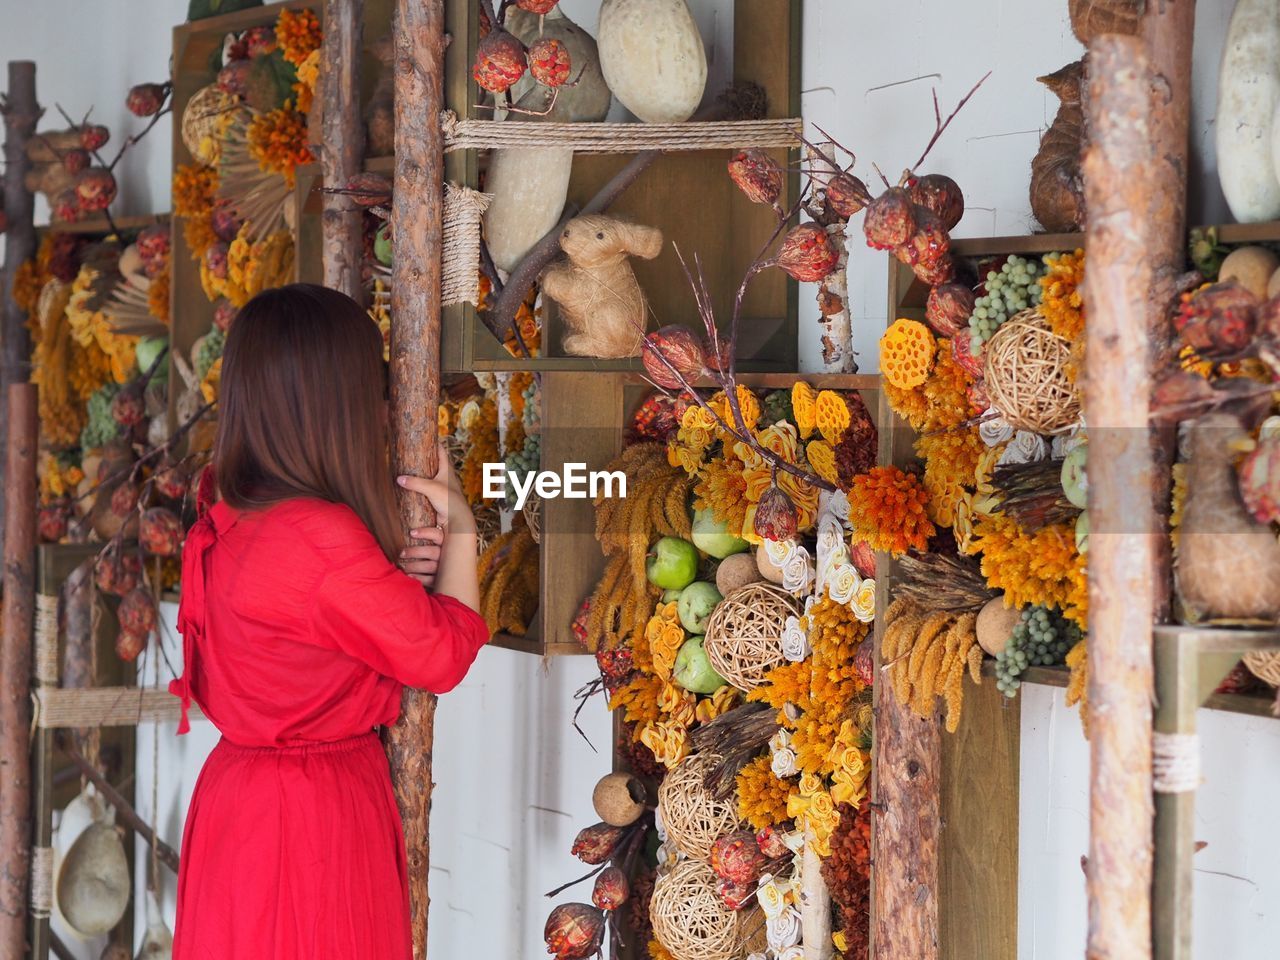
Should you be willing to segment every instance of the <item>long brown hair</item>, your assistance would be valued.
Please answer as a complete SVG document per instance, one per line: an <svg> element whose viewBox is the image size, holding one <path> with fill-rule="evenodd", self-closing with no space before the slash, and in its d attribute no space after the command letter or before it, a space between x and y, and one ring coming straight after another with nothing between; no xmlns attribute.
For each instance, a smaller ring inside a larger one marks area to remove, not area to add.
<svg viewBox="0 0 1280 960"><path fill-rule="evenodd" d="M375 323L354 300L335 290L309 284L296 284L259 293L241 309L226 338L219 392L219 418L214 457L219 494L232 507L249 510L299 496L349 505L369 528L390 560L395 558L403 544L388 459L387 390L382 338Z"/></svg>

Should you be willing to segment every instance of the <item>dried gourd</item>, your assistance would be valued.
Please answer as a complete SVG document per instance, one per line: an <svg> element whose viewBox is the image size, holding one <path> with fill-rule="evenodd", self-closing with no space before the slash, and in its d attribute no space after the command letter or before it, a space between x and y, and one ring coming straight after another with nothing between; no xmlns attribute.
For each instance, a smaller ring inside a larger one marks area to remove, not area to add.
<svg viewBox="0 0 1280 960"><path fill-rule="evenodd" d="M1081 154L1085 136L1082 91L1085 79L1083 61L1076 61L1051 74L1037 79L1061 100L1056 117L1042 138L1039 149L1031 164L1030 203L1033 215L1046 230L1053 232L1071 232L1079 229L1084 223L1085 211L1081 162Z"/></svg>
<svg viewBox="0 0 1280 960"><path fill-rule="evenodd" d="M931 371L936 351L936 344L933 336L925 324L901 317L890 326L880 340L880 362L882 374L892 385L901 389L911 389L923 384Z"/></svg>

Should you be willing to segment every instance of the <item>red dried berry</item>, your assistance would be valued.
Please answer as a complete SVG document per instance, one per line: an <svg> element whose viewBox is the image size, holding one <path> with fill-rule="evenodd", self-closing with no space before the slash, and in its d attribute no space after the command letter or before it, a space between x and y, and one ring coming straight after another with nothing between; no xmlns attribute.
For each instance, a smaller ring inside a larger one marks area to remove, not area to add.
<svg viewBox="0 0 1280 960"><path fill-rule="evenodd" d="M121 482L113 489L109 503L111 511L117 518L128 518L137 507L140 493L139 485L127 480Z"/></svg>
<svg viewBox="0 0 1280 960"><path fill-rule="evenodd" d="M556 7L558 0L516 0L516 6L520 9L530 13L541 16L547 14Z"/></svg>
<svg viewBox="0 0 1280 960"><path fill-rule="evenodd" d="M528 47L529 70L535 80L548 87L557 87L567 83L570 77L572 65L568 49L560 40L543 36Z"/></svg>
<svg viewBox="0 0 1280 960"><path fill-rule="evenodd" d="M843 219L847 220L863 210L872 202L872 197L864 182L849 173L840 173L833 177L826 186L827 205L830 210Z"/></svg>
<svg viewBox="0 0 1280 960"><path fill-rule="evenodd" d="M252 62L248 59L234 59L225 65L219 72L216 78L216 86L220 91L236 97L244 97L248 90L250 77L252 70Z"/></svg>
<svg viewBox="0 0 1280 960"><path fill-rule="evenodd" d="M953 358L960 367L976 379L982 379L985 374L985 365L983 359L973 351L972 338L967 330L961 330L951 340Z"/></svg>
<svg viewBox="0 0 1280 960"><path fill-rule="evenodd" d="M874 551L866 541L854 541L850 547L851 562L860 575L867 578L874 578L876 574L876 564Z"/></svg>
<svg viewBox="0 0 1280 960"><path fill-rule="evenodd" d="M606 931L606 922L603 912L588 904L577 903L559 905L551 912L544 928L544 937L548 952L558 960L583 960L598 954Z"/></svg>
<svg viewBox="0 0 1280 960"><path fill-rule="evenodd" d="M80 128L79 135L81 147L90 152L100 149L109 141L110 133L107 127L100 125L85 125Z"/></svg>
<svg viewBox="0 0 1280 960"><path fill-rule="evenodd" d="M139 540L144 550L151 555L168 557L175 556L179 552L184 536L184 531L180 518L171 510L165 507L151 507L143 513L139 530Z"/></svg>
<svg viewBox="0 0 1280 960"><path fill-rule="evenodd" d="M602 822L582 829L574 840L570 853L585 863L592 865L602 864L613 855L626 832L625 828L611 826Z"/></svg>
<svg viewBox="0 0 1280 960"><path fill-rule="evenodd" d="M126 107L134 115L141 118L152 117L161 111L168 96L168 90L167 85L158 83L146 83L133 86L128 92L126 100Z"/></svg>
<svg viewBox="0 0 1280 960"><path fill-rule="evenodd" d="M664 327L646 336L642 342L642 359L647 374L654 383L666 389L682 389L681 377L691 382L701 377L705 370L705 359L702 344L697 336L688 328L673 324Z"/></svg>
<svg viewBox="0 0 1280 960"><path fill-rule="evenodd" d="M354 204L366 208L388 204L392 201L393 191L392 182L386 177L378 173L363 172L350 177L345 186L348 196Z"/></svg>
<svg viewBox="0 0 1280 960"><path fill-rule="evenodd" d="M595 906L605 911L616 910L628 900L630 893L630 885L624 872L616 866L606 867L597 877L592 891L592 901Z"/></svg>
<svg viewBox="0 0 1280 960"><path fill-rule="evenodd" d="M782 167L769 155L759 148L737 152L728 162L728 172L731 179L752 203L773 205L777 203L782 193L784 178Z"/></svg>
<svg viewBox="0 0 1280 960"><path fill-rule="evenodd" d="M77 192L74 188L67 188L56 195L51 206L51 215L54 220L66 222L75 222L81 218L82 212Z"/></svg>
<svg viewBox="0 0 1280 960"><path fill-rule="evenodd" d="M139 254L148 265L153 261L166 261L170 251L170 233L168 227L160 224L153 224L143 229L137 236L136 243Z"/></svg>
<svg viewBox="0 0 1280 960"><path fill-rule="evenodd" d="M267 55L275 51L278 45L274 30L271 26L262 25L248 28L239 38L244 45L246 56L251 57Z"/></svg>
<svg viewBox="0 0 1280 960"><path fill-rule="evenodd" d="M797 534L798 520L796 507L788 495L774 484L762 496L756 507L753 523L753 529L757 536L769 541L787 541Z"/></svg>
<svg viewBox="0 0 1280 960"><path fill-rule="evenodd" d="M755 838L757 846L764 857L770 860L775 860L790 856L790 850L786 845L782 837L782 832L774 827L770 826L764 828L756 833Z"/></svg>
<svg viewBox="0 0 1280 960"><path fill-rule="evenodd" d="M114 175L104 167L90 167L80 172L77 176L75 188L77 199L82 210L94 212L106 209L116 197L117 185Z"/></svg>
<svg viewBox="0 0 1280 960"><path fill-rule="evenodd" d="M870 687L875 677L873 640L869 636L860 643L855 654L854 665L859 677L866 686Z"/></svg>
<svg viewBox="0 0 1280 960"><path fill-rule="evenodd" d="M712 846L710 857L711 868L718 877L738 886L750 886L758 879L765 862L765 857L758 844L755 835L746 831L740 831L718 838Z"/></svg>
<svg viewBox="0 0 1280 960"><path fill-rule="evenodd" d="M909 266L924 265L933 265L949 253L950 239L937 215L925 207L915 205L913 209L913 218L917 227L907 242L894 250L895 257L901 262Z"/></svg>
<svg viewBox="0 0 1280 960"><path fill-rule="evenodd" d="M948 253L931 262L921 262L914 265L912 269L916 277L930 287L948 283L955 279L957 272L956 263Z"/></svg>
<svg viewBox="0 0 1280 960"><path fill-rule="evenodd" d="M135 635L147 636L155 629L157 618L156 607L151 593L141 585L131 590L122 598L116 613L122 630Z"/></svg>
<svg viewBox="0 0 1280 960"><path fill-rule="evenodd" d="M725 879L720 879L717 884L716 890L722 901L728 908L735 911L741 909L755 894L755 888L749 885L741 885Z"/></svg>
<svg viewBox="0 0 1280 960"><path fill-rule="evenodd" d="M863 227L868 246L883 250L892 250L905 244L915 232L914 206L907 191L899 186L887 190L867 206Z"/></svg>
<svg viewBox="0 0 1280 960"><path fill-rule="evenodd" d="M134 553L124 553L117 545L108 547L97 559L95 566L95 583L100 591L111 596L123 597L138 585L141 569L139 558Z"/></svg>
<svg viewBox="0 0 1280 960"><path fill-rule="evenodd" d="M115 642L115 652L122 661L129 662L135 661L145 648L149 639L147 635L132 633L128 631L121 630Z"/></svg>
<svg viewBox="0 0 1280 960"><path fill-rule="evenodd" d="M959 283L947 283L932 288L926 304L926 320L936 333L944 337L949 337L968 327L968 321L973 312L975 304L975 295L969 287Z"/></svg>
<svg viewBox="0 0 1280 960"><path fill-rule="evenodd" d="M826 231L815 223L803 223L791 229L786 236L776 259L776 264L795 280L802 282L819 282L832 272L839 260L839 252Z"/></svg>
<svg viewBox="0 0 1280 960"><path fill-rule="evenodd" d="M216 304L214 308L213 319L214 326L224 333L228 331L232 323L238 314L238 309L229 300L222 298Z"/></svg>
<svg viewBox="0 0 1280 960"><path fill-rule="evenodd" d="M130 429L142 422L146 416L145 400L142 391L136 387L121 389L112 400L111 410L112 418L123 428Z"/></svg>
<svg viewBox="0 0 1280 960"><path fill-rule="evenodd" d="M38 534L42 542L51 543L57 543L67 534L69 522L69 512L65 505L59 504L44 505L39 509L37 526Z"/></svg>
<svg viewBox="0 0 1280 960"><path fill-rule="evenodd" d="M227 276L229 248L226 243L219 242L210 245L205 254L205 266L211 276L222 280Z"/></svg>
<svg viewBox="0 0 1280 960"><path fill-rule="evenodd" d="M233 243L244 223L236 211L235 207L227 200L217 200L214 205L211 218L211 225L214 233L217 238L227 244Z"/></svg>
<svg viewBox="0 0 1280 960"><path fill-rule="evenodd" d="M168 500L180 501L184 499L189 489L190 479L184 469L177 465L163 465L153 476L153 487L158 494Z"/></svg>
<svg viewBox="0 0 1280 960"><path fill-rule="evenodd" d="M1184 343L1202 355L1229 355L1244 349L1252 341L1257 325L1258 302L1254 295L1234 279L1212 285L1185 298L1174 317L1174 324Z"/></svg>
<svg viewBox="0 0 1280 960"><path fill-rule="evenodd" d="M71 149L62 154L62 162L66 171L73 174L77 174L86 169L90 164L90 154L85 149Z"/></svg>
<svg viewBox="0 0 1280 960"><path fill-rule="evenodd" d="M473 68L473 77L480 87L493 93L504 93L522 78L527 68L526 47L513 35L504 29L498 28L493 30L479 42Z"/></svg>
<svg viewBox="0 0 1280 960"><path fill-rule="evenodd" d="M963 216L965 207L963 194L958 184L952 179L944 175L930 174L914 180L909 187L910 198L915 203L929 209L940 219L944 230L949 231L955 227Z"/></svg>

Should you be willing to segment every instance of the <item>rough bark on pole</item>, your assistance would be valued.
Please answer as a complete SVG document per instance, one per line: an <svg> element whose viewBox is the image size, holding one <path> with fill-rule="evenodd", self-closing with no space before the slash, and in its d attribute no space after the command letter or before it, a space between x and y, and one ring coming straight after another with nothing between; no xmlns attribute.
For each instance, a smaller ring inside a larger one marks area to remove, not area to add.
<svg viewBox="0 0 1280 960"><path fill-rule="evenodd" d="M31 850L31 778L29 748L31 713L32 632L34 623L36 518L37 390L33 384L14 384L7 387L9 426L7 441L5 499L10 523L4 546L4 579L3 635L0 639L0 859L0 956L18 958L25 954Z"/></svg>
<svg viewBox="0 0 1280 960"><path fill-rule="evenodd" d="M938 866L942 764L940 724L936 718L923 719L898 702L888 684L879 681L875 686L876 735L873 750L873 767L876 771L875 822L872 855L872 952L876 960L937 960L939 955Z"/></svg>
<svg viewBox="0 0 1280 960"><path fill-rule="evenodd" d="M443 108L444 36L444 0L398 0L394 29L395 57L395 158L392 221L396 248L393 266L390 339L393 466L397 473L432 476L436 469L436 431L439 391L443 209L443 135L438 118ZM426 956L428 908L429 812L432 784L432 749L435 697L424 692L406 690L398 723L386 733L385 739L405 834L408 861L414 959ZM436 521L428 504L419 496L402 496L401 511L406 528L431 525Z"/></svg>
<svg viewBox="0 0 1280 960"><path fill-rule="evenodd" d="M87 559L75 569L65 582L62 592L62 625L65 638L60 686L74 690L93 686L95 653L95 638L93 628L93 559ZM87 728L71 731L78 751L96 765L99 756L100 734L99 728Z"/></svg>
<svg viewBox="0 0 1280 960"><path fill-rule="evenodd" d="M5 126L4 156L5 164L3 209L6 219L4 264L0 276L0 385L0 451L7 449L5 441L10 417L6 411L8 384L24 382L27 378L31 348L25 313L14 301L12 295L13 281L20 264L34 256L36 245L33 217L34 197L23 182L30 165L26 152L27 141L33 136L41 113L35 93L36 64L29 61L10 61L8 65L8 89L0 99ZM4 500L0 497L0 544L3 543L5 507ZM4 487L4 462L0 456L0 488Z"/></svg>
<svg viewBox="0 0 1280 960"><path fill-rule="evenodd" d="M1163 195L1151 171L1159 161L1153 137L1161 123L1146 46L1139 38L1110 35L1095 39L1090 50L1090 89L1087 114L1089 144L1084 159L1088 264L1084 281L1084 306L1088 317L1084 397L1089 427L1089 704L1091 723L1091 825L1087 881L1089 920L1087 956L1093 960L1144 960L1151 957L1152 803L1152 700L1154 688L1152 625L1167 595L1158 572L1164 536L1153 494L1163 489L1165 470L1158 437L1148 426L1156 347L1153 341L1151 300L1157 274L1152 240L1174 199Z"/></svg>
<svg viewBox="0 0 1280 960"><path fill-rule="evenodd" d="M363 126L360 111L360 82L359 69L362 41L362 0L326 0L320 64L320 90L323 142L321 149L324 184L333 188L344 187L351 177L361 172L364 143ZM324 193L322 215L324 284L361 300L362 215L350 197L344 194Z"/></svg>

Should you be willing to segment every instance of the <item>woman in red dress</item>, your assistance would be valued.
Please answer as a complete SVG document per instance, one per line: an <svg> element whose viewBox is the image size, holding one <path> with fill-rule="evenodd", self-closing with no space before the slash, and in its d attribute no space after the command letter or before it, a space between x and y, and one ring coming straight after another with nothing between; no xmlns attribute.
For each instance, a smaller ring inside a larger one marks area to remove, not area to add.
<svg viewBox="0 0 1280 960"><path fill-rule="evenodd" d="M398 478L404 489L431 499L442 526L407 533L418 545L405 548L388 464L386 380L379 329L353 300L325 288L297 285L261 294L244 307L229 331L224 355L214 459L219 499L193 527L184 545L180 621L185 674L170 687L183 701L182 734L192 699L223 736L201 771L186 822L179 880L174 960L411 960L405 848L387 763L376 730L397 720L404 684L442 694L460 682L489 634L477 612L476 526L444 457L437 479Z"/></svg>

